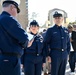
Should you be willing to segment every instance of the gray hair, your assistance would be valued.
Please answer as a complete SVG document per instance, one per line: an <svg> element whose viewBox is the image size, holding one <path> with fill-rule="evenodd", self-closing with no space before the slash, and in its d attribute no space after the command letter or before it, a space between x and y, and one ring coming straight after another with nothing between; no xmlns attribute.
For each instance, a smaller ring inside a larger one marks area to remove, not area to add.
<svg viewBox="0 0 76 75"><path fill-rule="evenodd" d="M5 3L1 6L6 7L7 7L11 4L9 3Z"/></svg>

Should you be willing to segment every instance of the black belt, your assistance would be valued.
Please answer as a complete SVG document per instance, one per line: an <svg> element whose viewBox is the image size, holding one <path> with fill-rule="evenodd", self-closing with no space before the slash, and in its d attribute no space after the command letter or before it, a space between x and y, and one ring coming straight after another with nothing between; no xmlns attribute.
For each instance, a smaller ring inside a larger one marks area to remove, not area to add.
<svg viewBox="0 0 76 75"><path fill-rule="evenodd" d="M40 54L33 53L29 52L24 53L27 54L39 56Z"/></svg>
<svg viewBox="0 0 76 75"><path fill-rule="evenodd" d="M65 51L66 49L55 48L51 48L51 50L54 50Z"/></svg>
<svg viewBox="0 0 76 75"><path fill-rule="evenodd" d="M21 55L17 53L13 53L5 52L0 52L1 55L11 56L15 56L19 58L21 57Z"/></svg>

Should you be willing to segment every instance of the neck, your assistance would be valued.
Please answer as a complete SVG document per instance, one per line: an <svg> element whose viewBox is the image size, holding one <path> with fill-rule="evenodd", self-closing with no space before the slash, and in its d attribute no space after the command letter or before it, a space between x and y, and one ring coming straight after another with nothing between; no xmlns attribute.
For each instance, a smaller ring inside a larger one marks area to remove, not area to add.
<svg viewBox="0 0 76 75"><path fill-rule="evenodd" d="M37 33L35 33L29 32L33 35L37 35Z"/></svg>
<svg viewBox="0 0 76 75"><path fill-rule="evenodd" d="M3 8L2 11L4 11L8 13L12 16L16 18L18 17L12 13L11 10L7 9L8 8Z"/></svg>
<svg viewBox="0 0 76 75"><path fill-rule="evenodd" d="M55 24L58 26L63 26L60 24Z"/></svg>

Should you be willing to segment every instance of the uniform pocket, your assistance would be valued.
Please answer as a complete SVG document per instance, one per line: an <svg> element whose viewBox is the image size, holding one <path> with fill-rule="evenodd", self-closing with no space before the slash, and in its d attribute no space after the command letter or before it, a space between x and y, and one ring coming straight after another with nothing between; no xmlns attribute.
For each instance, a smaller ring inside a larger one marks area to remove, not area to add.
<svg viewBox="0 0 76 75"><path fill-rule="evenodd" d="M2 74L3 75L8 75L6 74L11 75L13 69L13 65L12 64L10 61L11 60L6 59L2 59L1 61L0 59L0 70Z"/></svg>

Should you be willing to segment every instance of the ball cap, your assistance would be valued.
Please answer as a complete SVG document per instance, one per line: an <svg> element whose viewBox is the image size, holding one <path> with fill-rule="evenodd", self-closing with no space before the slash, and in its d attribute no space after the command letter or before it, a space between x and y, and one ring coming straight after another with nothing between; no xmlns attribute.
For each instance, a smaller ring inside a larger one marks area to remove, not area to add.
<svg viewBox="0 0 76 75"><path fill-rule="evenodd" d="M2 5L4 5L6 3L12 4L16 6L15 7L17 8L17 13L20 13L20 10L18 6L19 6L18 3L12 0L5 0L7 1L3 1Z"/></svg>
<svg viewBox="0 0 76 75"><path fill-rule="evenodd" d="M53 16L53 18L58 17L62 17L64 16L60 13L59 13L56 11Z"/></svg>

